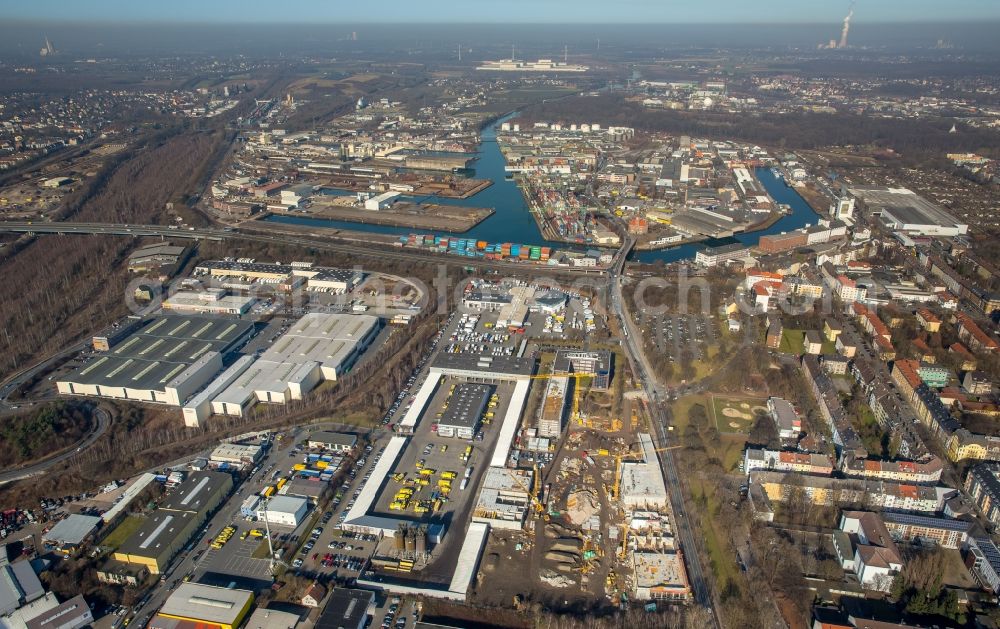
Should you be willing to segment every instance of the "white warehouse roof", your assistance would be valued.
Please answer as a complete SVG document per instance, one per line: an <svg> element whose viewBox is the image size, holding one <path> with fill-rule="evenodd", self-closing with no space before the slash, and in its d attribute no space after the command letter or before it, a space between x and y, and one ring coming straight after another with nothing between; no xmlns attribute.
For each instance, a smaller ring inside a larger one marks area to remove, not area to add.
<svg viewBox="0 0 1000 629"><path fill-rule="evenodd" d="M370 315L311 313L302 317L265 352L260 358L278 363L287 362L301 363L311 361L320 363L327 379L335 379L336 373L351 356L359 344L367 339L370 333L377 327L378 319Z"/></svg>

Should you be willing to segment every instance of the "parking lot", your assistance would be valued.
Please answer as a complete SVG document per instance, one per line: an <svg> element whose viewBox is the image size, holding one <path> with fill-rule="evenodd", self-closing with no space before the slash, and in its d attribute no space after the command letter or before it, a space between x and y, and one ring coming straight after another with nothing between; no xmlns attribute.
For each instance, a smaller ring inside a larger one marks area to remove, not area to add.
<svg viewBox="0 0 1000 629"><path fill-rule="evenodd" d="M698 315L672 315L668 314L650 318L649 323L653 337L658 349L664 352L675 360L680 360L682 353L686 348L690 351L692 360L703 360L706 346L715 342L717 334L714 321L709 317Z"/></svg>
<svg viewBox="0 0 1000 629"><path fill-rule="evenodd" d="M263 580L270 578L270 564L266 558L253 558L252 556L259 546L267 543L259 538L249 537L241 541L240 536L246 529L256 526L256 523L239 522L234 525L240 530L220 549L209 548L203 560L203 566L212 571Z"/></svg>
<svg viewBox="0 0 1000 629"><path fill-rule="evenodd" d="M375 511L385 515L428 523L451 519L447 514L460 510L474 493L480 474L484 469L495 445L500 423L507 409L513 389L510 383L491 385L491 389L497 396L496 405L487 409L487 424L481 424L477 438L471 440L440 436L435 431L438 413L442 412L452 387L462 384L462 379L447 377L440 384L418 423L407 447L400 456L375 504ZM441 495L438 484L444 472L452 472L451 489L437 513L432 510L422 514L414 511L414 506L422 501L432 501ZM390 506L397 491L405 487L414 491L406 510L391 510ZM461 489L467 468L473 472L465 489ZM463 456L467 448L472 448L467 461Z"/></svg>

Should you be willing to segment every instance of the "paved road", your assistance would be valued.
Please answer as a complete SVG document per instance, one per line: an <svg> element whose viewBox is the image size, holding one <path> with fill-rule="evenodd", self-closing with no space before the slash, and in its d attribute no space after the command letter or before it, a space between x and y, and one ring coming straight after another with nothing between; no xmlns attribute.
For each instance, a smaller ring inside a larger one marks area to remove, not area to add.
<svg viewBox="0 0 1000 629"><path fill-rule="evenodd" d="M296 444L312 433L324 430L336 430L359 432L363 428L331 422L324 422L296 428L282 429L286 437L274 444L267 454L256 464L260 469L257 474L237 486L229 498L209 520L207 526L196 533L191 543L189 552L182 551L168 570L170 574L166 579L156 584L146 597L119 621L130 619L130 626L143 627L146 621L160 608L167 598L188 573L193 573L192 581L197 581L203 573L211 569L211 560L215 558L209 551L207 542L214 538L225 526L235 522L241 531L251 526L242 516L240 511L243 501L261 486L256 481L264 476L264 471L270 463L274 463L276 469L286 472L295 461L287 455ZM194 454L183 459L188 462L199 455ZM255 522L254 527L262 525Z"/></svg>
<svg viewBox="0 0 1000 629"><path fill-rule="evenodd" d="M50 223L22 222L0 222L0 232L44 234L116 235L150 237L177 238L218 241L229 240L240 240L305 247L385 260L432 262L456 266L472 266L483 269L542 275L562 274L603 276L607 272L602 269L566 267L554 268L542 265L496 261L437 254L416 250L377 246L370 244L352 244L307 238L318 234L281 231L280 227L269 225L267 230L253 231L245 225L237 230L208 228L172 229L167 226L64 222Z"/></svg>
<svg viewBox="0 0 1000 629"><path fill-rule="evenodd" d="M0 384L0 409L5 405L10 406L14 406L7 403L7 398L24 383L32 379L36 374L48 370L52 364L61 358L74 354L82 350L89 344L89 340L80 342L49 357L31 366L25 368L10 376Z"/></svg>
<svg viewBox="0 0 1000 629"><path fill-rule="evenodd" d="M94 428L76 447L61 454L20 469L0 473L0 485L10 482L38 475L43 473L53 466L70 459L89 447L106 432L111 422L110 413L101 407L95 407L95 414L97 424Z"/></svg>
<svg viewBox="0 0 1000 629"><path fill-rule="evenodd" d="M625 259L634 242L629 236L610 270L610 297L612 310L619 319L624 333L623 347L626 351L633 371L647 395L652 422L660 444L666 445L666 417L661 402L667 400L667 392L660 386L642 349L640 332L626 312L621 292L622 272ZM706 581L689 520L686 515L680 482L672 451L664 451L659 454L669 493L675 518L674 524L679 536L682 548L686 550L686 562L688 574L695 600L711 611L713 607L711 590Z"/></svg>

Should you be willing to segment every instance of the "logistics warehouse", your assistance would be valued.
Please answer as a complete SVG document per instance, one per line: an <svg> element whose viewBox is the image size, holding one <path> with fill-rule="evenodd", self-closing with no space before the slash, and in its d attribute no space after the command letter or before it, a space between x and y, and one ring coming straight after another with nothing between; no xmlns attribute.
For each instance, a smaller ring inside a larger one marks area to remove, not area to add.
<svg viewBox="0 0 1000 629"><path fill-rule="evenodd" d="M233 479L228 473L214 472L193 472L159 507L113 554L114 560L143 566L153 574L161 573L188 542L216 508L225 500L233 486Z"/></svg>
<svg viewBox="0 0 1000 629"><path fill-rule="evenodd" d="M183 409L186 426L197 426L212 414L242 416L256 403L283 403L301 399L323 380L333 381L346 370L350 368L375 337L379 328L379 318L366 315L311 313L304 316L297 322L257 359L252 356L241 357L204 389L184 404Z"/></svg>
<svg viewBox="0 0 1000 629"><path fill-rule="evenodd" d="M177 315L167 315L153 318L124 338L103 355L98 356L57 383L58 393L152 402L178 406L207 383L222 369L224 356L253 333L253 324L245 321Z"/></svg>

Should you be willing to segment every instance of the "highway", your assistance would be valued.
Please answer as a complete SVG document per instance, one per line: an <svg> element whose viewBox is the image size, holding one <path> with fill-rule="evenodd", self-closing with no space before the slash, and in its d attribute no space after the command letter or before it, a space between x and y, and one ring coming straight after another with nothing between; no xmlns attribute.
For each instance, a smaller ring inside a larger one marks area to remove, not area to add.
<svg viewBox="0 0 1000 629"><path fill-rule="evenodd" d="M87 436L74 447L62 453L25 467L0 473L0 485L18 480L32 477L43 473L53 466L70 459L89 447L106 432L111 423L110 413L101 407L96 407L94 412L97 424Z"/></svg>
<svg viewBox="0 0 1000 629"><path fill-rule="evenodd" d="M667 400L667 392L661 388L654 375L639 341L641 333L625 311L621 290L624 264L628 254L636 242L629 235L610 269L610 296L611 306L620 322L624 337L623 347L627 353L633 373L642 385L648 399L651 419L660 446L668 445L666 437L666 416L662 403ZM685 554L689 580L696 602L711 611L713 607L712 592L706 581L689 519L686 515L682 491L672 450L658 452L666 481L674 515L674 526Z"/></svg>
<svg viewBox="0 0 1000 629"><path fill-rule="evenodd" d="M238 240L303 247L383 260L445 264L455 266L472 266L483 269L541 275L563 274L578 275L607 275L604 269L568 267L551 267L543 265L487 260L480 258L469 258L387 246L376 243L362 245L311 238L300 232L285 232L269 224L267 230L260 229L252 231L244 225L240 229L195 228L183 229L157 225L141 225L70 222L43 223L31 222L0 222L0 232L46 234L114 235L119 236L176 238L217 241Z"/></svg>

